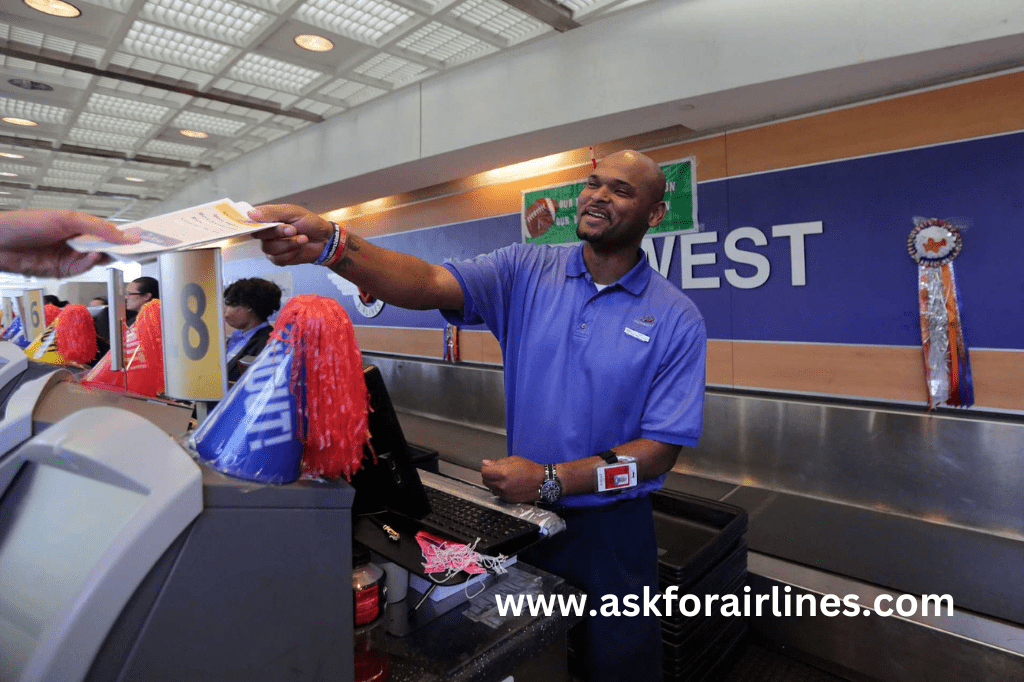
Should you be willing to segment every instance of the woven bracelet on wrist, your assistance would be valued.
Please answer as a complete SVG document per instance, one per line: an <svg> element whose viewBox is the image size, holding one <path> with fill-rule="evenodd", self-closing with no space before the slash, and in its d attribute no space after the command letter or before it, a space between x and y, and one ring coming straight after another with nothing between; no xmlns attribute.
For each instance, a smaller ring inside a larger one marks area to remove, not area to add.
<svg viewBox="0 0 1024 682"><path fill-rule="evenodd" d="M346 248L348 235L346 230L345 230L336 224L338 238L337 243L337 247L335 251L328 259L325 263L326 267L331 267L339 261L344 253Z"/></svg>
<svg viewBox="0 0 1024 682"><path fill-rule="evenodd" d="M325 265L335 253L338 247L340 226L337 224L332 222L334 229L334 231L331 238L325 246L319 257L314 262L314 264L321 265Z"/></svg>

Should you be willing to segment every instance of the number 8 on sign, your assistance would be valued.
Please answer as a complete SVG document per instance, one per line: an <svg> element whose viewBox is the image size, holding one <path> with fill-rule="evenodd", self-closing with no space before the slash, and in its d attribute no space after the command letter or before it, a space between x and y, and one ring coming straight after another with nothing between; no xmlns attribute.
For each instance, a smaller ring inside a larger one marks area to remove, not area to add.
<svg viewBox="0 0 1024 682"><path fill-rule="evenodd" d="M166 396L186 400L219 400L224 397L227 387L224 352L225 341L223 330L223 277L219 249L202 249L165 253L159 256L161 288L165 293L161 308L161 315Z"/></svg>
<svg viewBox="0 0 1024 682"><path fill-rule="evenodd" d="M206 295L202 288L196 283L188 283L182 290L182 297L180 302L181 312L184 322L181 332L182 336L182 344L186 357L194 361L201 360L206 354L209 348L209 331L202 318L206 310ZM193 337L198 337L197 343L193 346L192 341ZM195 309L192 308L192 301L195 301Z"/></svg>

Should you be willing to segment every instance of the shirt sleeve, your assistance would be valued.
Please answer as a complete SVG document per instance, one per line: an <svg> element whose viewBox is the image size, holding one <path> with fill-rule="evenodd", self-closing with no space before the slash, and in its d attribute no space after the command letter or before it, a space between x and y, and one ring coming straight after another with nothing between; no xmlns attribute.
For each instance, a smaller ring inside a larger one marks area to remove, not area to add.
<svg viewBox="0 0 1024 682"><path fill-rule="evenodd" d="M702 429L704 398L706 375L706 354L707 342L705 324L702 319L691 324L682 331L676 346L677 352L668 357L659 369L654 379L641 422L642 437L672 444L692 447L697 445Z"/></svg>
<svg viewBox="0 0 1024 682"><path fill-rule="evenodd" d="M462 288L464 301L463 310L441 310L442 315L449 323L460 326L484 323L503 346L508 325L508 316L514 279L522 245L515 244L466 261L445 263L444 267L454 275Z"/></svg>

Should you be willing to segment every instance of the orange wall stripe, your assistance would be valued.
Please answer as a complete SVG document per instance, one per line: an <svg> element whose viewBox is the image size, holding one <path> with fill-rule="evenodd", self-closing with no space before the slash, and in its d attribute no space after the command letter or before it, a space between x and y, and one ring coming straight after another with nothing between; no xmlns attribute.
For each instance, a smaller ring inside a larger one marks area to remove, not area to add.
<svg viewBox="0 0 1024 682"><path fill-rule="evenodd" d="M942 143L1024 129L1024 107L1020 104L1024 89L1024 73L1016 73L820 114L727 134L728 174L733 176L794 166Z"/></svg>
<svg viewBox="0 0 1024 682"><path fill-rule="evenodd" d="M514 213L521 211L521 192L539 187L581 180L589 174L591 165L585 164L543 175L503 184L478 188L462 193L395 208L384 212L360 216L346 221L345 228L365 237L378 236L427 227ZM721 178L725 176L725 148L724 135L651 151L649 155L660 163L690 156L696 156L699 181Z"/></svg>
<svg viewBox="0 0 1024 682"><path fill-rule="evenodd" d="M900 401L926 402L921 349L913 347L826 345L742 342L710 340L708 345L707 382L714 385L814 393ZM977 407L1006 410L1024 410L1024 392L1018 378L1024 376L1024 352L985 350L971 352ZM362 351L441 359L442 333L436 329L396 329L385 327L355 326L357 341ZM501 365L501 352L496 339L488 331L464 330L460 332L461 359L465 362Z"/></svg>

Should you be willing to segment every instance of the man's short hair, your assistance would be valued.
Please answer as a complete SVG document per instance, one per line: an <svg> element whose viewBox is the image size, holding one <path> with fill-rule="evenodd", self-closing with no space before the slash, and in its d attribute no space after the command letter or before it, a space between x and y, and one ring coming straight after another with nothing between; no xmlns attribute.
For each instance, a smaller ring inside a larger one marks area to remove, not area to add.
<svg viewBox="0 0 1024 682"><path fill-rule="evenodd" d="M153 299L159 299L159 283L155 278L145 276L132 280L132 283L137 285L139 290L139 294L143 295L147 294L151 294Z"/></svg>
<svg viewBox="0 0 1024 682"><path fill-rule="evenodd" d="M241 306L251 309L258 318L264 321L280 308L281 296L282 292L279 286L273 282L260 278L246 278L234 282L225 289L224 300L226 305Z"/></svg>

